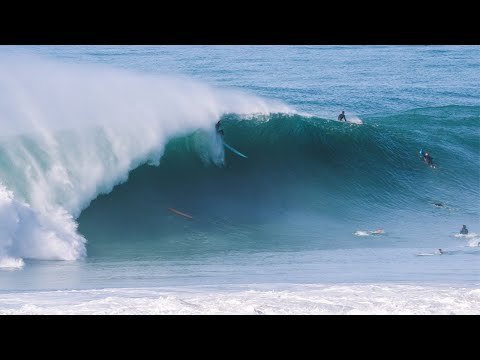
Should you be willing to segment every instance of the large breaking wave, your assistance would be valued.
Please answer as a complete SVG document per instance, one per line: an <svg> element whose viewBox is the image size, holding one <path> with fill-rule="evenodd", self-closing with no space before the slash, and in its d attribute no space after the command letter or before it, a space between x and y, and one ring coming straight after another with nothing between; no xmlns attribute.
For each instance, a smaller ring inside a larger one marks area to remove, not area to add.
<svg viewBox="0 0 480 360"><path fill-rule="evenodd" d="M293 110L283 104L227 89L217 89L185 78L137 73L95 65L72 65L34 57L2 56L0 60L0 267L23 266L22 258L73 260L85 256L85 238L77 232L76 217L100 194L110 192L114 186L127 180L130 171L145 163L158 164L170 139L202 130L213 135L213 124L226 113L249 114L289 113ZM214 163L221 164L222 149L218 146L212 150Z"/></svg>

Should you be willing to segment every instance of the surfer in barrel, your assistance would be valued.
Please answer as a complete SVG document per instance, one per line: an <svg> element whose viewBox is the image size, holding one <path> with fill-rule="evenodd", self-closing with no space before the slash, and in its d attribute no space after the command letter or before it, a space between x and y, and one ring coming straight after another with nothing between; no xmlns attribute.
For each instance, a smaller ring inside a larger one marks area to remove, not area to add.
<svg viewBox="0 0 480 360"><path fill-rule="evenodd" d="M218 134L220 134L223 138L224 134L224 130L222 129L221 128L221 120L220 120L216 123L215 128L216 130Z"/></svg>
<svg viewBox="0 0 480 360"><path fill-rule="evenodd" d="M241 153L237 150L235 149L231 146L226 143L225 142L223 139L224 135L224 131L225 130L221 129L221 120L219 120L215 125L216 132L221 135L223 144L224 146L239 156L244 158L248 158L247 156Z"/></svg>

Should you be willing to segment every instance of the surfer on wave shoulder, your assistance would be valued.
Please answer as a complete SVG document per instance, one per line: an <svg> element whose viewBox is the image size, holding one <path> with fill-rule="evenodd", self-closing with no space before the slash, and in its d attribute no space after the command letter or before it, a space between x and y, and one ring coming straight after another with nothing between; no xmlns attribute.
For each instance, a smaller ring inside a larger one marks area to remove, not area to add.
<svg viewBox="0 0 480 360"><path fill-rule="evenodd" d="M339 114L338 119L338 121L345 121L345 122L347 121L345 115L343 110L341 114Z"/></svg>

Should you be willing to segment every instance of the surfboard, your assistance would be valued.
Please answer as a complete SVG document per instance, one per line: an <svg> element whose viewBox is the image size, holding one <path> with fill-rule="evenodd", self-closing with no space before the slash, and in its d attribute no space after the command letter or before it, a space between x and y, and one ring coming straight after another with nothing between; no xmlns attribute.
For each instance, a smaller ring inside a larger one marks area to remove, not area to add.
<svg viewBox="0 0 480 360"><path fill-rule="evenodd" d="M342 123L353 124L358 125L362 125L364 124L363 120L355 116L349 116L349 119L347 120L338 120L338 118L333 120L334 121Z"/></svg>
<svg viewBox="0 0 480 360"><path fill-rule="evenodd" d="M245 158L249 158L248 157L241 153L240 152L229 145L227 143L223 142L224 146L228 149L241 157Z"/></svg>
<svg viewBox="0 0 480 360"><path fill-rule="evenodd" d="M178 215L190 220L193 220L193 217L189 215L179 211L173 208L168 208L168 210Z"/></svg>

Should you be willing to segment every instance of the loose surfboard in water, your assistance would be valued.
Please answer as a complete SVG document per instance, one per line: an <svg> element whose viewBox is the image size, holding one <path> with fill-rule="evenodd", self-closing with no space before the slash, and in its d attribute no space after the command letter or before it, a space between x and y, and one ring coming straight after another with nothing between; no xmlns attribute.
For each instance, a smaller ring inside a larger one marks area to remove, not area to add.
<svg viewBox="0 0 480 360"><path fill-rule="evenodd" d="M240 152L229 145L227 143L223 142L224 146L230 150L231 151L240 156L244 158L248 158L248 157L241 153Z"/></svg>
<svg viewBox="0 0 480 360"><path fill-rule="evenodd" d="M168 208L168 210L178 215L190 220L193 220L193 217L189 215L179 211L173 208Z"/></svg>

